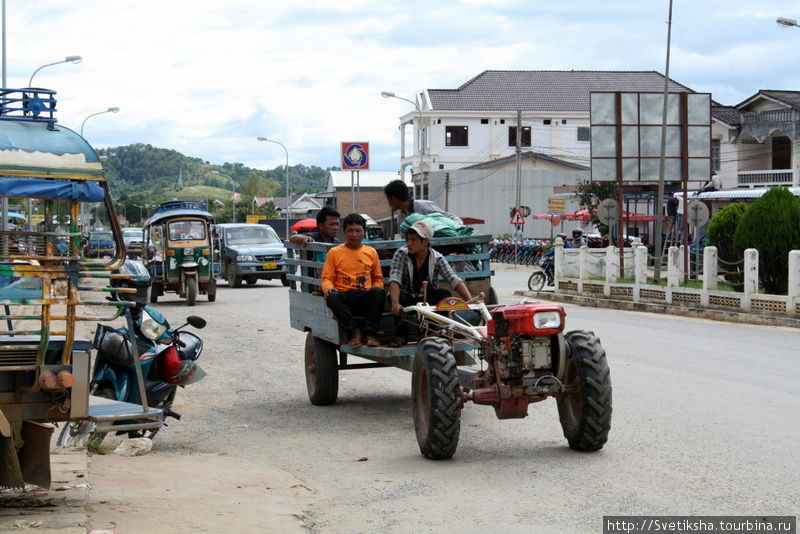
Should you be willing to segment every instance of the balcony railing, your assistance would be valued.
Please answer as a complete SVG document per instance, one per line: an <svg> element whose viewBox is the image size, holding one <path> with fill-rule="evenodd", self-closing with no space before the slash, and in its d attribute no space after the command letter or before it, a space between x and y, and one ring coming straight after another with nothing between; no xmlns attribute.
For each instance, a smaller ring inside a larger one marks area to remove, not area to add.
<svg viewBox="0 0 800 534"><path fill-rule="evenodd" d="M741 187L764 186L770 186L779 185L788 186L795 185L796 181L792 169L777 170L740 171L737 175L737 185Z"/></svg>
<svg viewBox="0 0 800 534"><path fill-rule="evenodd" d="M774 124L794 122L795 121L800 120L799 114L794 110L771 110L773 111L753 112L746 112L742 114L742 121L744 126L758 125L763 124Z"/></svg>

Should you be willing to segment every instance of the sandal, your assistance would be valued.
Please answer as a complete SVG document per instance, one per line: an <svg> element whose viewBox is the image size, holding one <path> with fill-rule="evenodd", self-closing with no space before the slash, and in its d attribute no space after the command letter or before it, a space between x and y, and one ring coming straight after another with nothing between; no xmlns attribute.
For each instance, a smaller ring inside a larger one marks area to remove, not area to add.
<svg viewBox="0 0 800 534"><path fill-rule="evenodd" d="M390 346L393 347L400 347L407 344L407 341L405 337L402 337L398 336L390 342Z"/></svg>
<svg viewBox="0 0 800 534"><path fill-rule="evenodd" d="M366 335L366 345L369 347L375 347L380 346L380 343L374 336L370 335Z"/></svg>
<svg viewBox="0 0 800 534"><path fill-rule="evenodd" d="M354 348L359 347L363 345L361 337L359 336L360 337L355 337L351 338L348 342L348 345L352 348Z"/></svg>

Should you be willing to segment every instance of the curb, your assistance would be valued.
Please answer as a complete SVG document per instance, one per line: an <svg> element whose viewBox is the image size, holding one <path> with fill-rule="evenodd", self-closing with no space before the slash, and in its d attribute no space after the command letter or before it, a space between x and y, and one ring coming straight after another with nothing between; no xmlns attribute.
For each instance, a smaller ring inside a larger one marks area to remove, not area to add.
<svg viewBox="0 0 800 534"><path fill-rule="evenodd" d="M772 316L749 314L740 312L716 310L660 304L625 301L559 293L542 292L537 293L531 291L515 290L514 295L531 297L539 299L572 304L587 307L591 307L629 311L666 314L706 319L725 322L772 326L780 326L794 328L800 328L800 319L778 316Z"/></svg>

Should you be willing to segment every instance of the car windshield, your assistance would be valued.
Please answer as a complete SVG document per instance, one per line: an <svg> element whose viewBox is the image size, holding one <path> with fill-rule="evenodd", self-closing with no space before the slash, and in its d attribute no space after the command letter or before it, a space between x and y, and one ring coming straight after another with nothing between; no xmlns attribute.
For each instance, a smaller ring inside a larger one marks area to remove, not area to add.
<svg viewBox="0 0 800 534"><path fill-rule="evenodd" d="M201 240L206 238L205 225L202 221L196 220L187 220L183 221L177 221L169 223L169 240Z"/></svg>
<svg viewBox="0 0 800 534"><path fill-rule="evenodd" d="M263 226L243 227L235 227L225 229L227 244L232 245L257 244L281 244L280 239L271 227Z"/></svg>
<svg viewBox="0 0 800 534"><path fill-rule="evenodd" d="M137 228L129 228L123 230L123 236L130 237L142 237L143 235L143 229Z"/></svg>
<svg viewBox="0 0 800 534"><path fill-rule="evenodd" d="M91 232L89 238L90 240L101 241L109 241L113 239L112 232Z"/></svg>

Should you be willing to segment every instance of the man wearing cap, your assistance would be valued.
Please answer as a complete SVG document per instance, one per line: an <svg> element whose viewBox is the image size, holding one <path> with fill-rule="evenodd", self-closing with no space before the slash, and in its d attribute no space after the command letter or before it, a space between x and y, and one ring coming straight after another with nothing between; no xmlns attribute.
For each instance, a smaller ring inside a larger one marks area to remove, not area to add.
<svg viewBox="0 0 800 534"><path fill-rule="evenodd" d="M405 321L401 321L402 308L423 301L423 282L428 282L427 301L431 303L437 303L451 295L449 291L438 287L439 275L443 276L464 300L472 299L468 288L461 278L457 276L443 255L429 246L433 233L432 226L422 219L411 226L406 235L406 246L399 248L394 255L388 280L391 309L397 326L396 338L391 345L396 346L406 344L408 332L408 327Z"/></svg>

